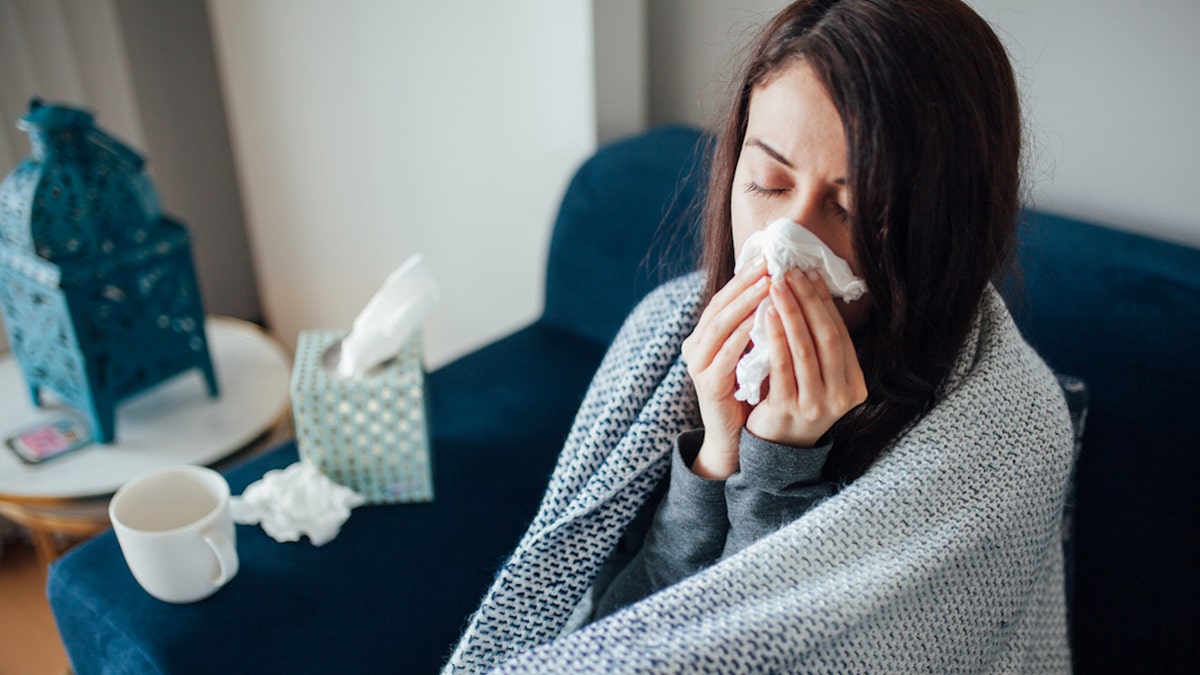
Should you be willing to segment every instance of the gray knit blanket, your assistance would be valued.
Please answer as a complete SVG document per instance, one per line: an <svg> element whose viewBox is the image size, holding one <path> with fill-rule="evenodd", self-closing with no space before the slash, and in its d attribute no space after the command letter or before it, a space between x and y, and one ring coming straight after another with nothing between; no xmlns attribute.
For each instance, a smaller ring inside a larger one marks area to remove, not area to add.
<svg viewBox="0 0 1200 675"><path fill-rule="evenodd" d="M644 300L627 319L588 390L536 516L473 616L443 672L560 673L1069 672L1060 523L1072 454L1072 430L1061 390L1049 369L1020 336L997 292L989 288L972 331L934 408L898 439L864 475L795 521L740 552L605 619L572 631L563 628L631 519L668 468L674 436L698 424L693 390L679 348L699 317L700 276L694 274L663 285Z"/></svg>

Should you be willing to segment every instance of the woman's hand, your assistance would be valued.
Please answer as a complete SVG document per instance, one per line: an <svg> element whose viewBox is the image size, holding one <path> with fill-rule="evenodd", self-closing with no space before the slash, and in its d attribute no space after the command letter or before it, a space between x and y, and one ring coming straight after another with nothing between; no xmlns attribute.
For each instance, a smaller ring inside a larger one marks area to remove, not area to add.
<svg viewBox="0 0 1200 675"><path fill-rule="evenodd" d="M702 314L693 332L682 344L682 354L697 392L701 416L705 432L703 444L691 470L702 478L725 479L738 469L738 445L740 433L747 420L750 406L733 398L736 387L735 369L749 342L749 334L756 308L768 294L770 285L764 262L762 258L757 263L739 272L714 296Z"/></svg>
<svg viewBox="0 0 1200 675"><path fill-rule="evenodd" d="M868 398L865 380L848 330L825 283L818 274L790 270L782 282L772 283L770 293L774 306L767 311L767 330L771 366L766 397L750 413L746 422L746 429L760 438L792 447L813 447L837 420Z"/></svg>

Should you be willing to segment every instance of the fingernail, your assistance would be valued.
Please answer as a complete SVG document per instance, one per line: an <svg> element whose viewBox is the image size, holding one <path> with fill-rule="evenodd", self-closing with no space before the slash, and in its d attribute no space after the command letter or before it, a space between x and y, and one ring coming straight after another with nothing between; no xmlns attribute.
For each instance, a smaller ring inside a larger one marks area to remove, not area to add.
<svg viewBox="0 0 1200 675"><path fill-rule="evenodd" d="M806 275L810 281L815 282L820 278L819 274L815 269L810 269L806 271Z"/></svg>
<svg viewBox="0 0 1200 675"><path fill-rule="evenodd" d="M759 278L758 281L754 285L754 289L761 289L767 285L769 278L764 276Z"/></svg>

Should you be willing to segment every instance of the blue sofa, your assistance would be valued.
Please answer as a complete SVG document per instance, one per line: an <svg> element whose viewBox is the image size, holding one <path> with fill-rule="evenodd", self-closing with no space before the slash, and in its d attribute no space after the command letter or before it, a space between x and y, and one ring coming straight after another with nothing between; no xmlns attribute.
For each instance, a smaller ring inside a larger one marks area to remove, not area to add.
<svg viewBox="0 0 1200 675"><path fill-rule="evenodd" d="M360 507L335 540L323 547L276 543L256 527L238 526L241 573L207 601L177 607L154 600L137 587L110 532L76 548L50 567L48 597L76 673L354 672L436 672L499 565L531 517L583 391L625 314L657 283L687 270L694 261L698 204L704 173L695 130L666 126L603 148L580 168L567 191L554 230L547 270L545 312L535 323L427 375L436 500L430 504ZM1077 670L1181 671L1197 661L1196 484L1200 440L1193 394L1200 382L1200 251L1045 214L1029 213L1022 230L1023 283L1008 285L1011 306L1027 336L1056 370L1082 377L1090 386L1091 404L1077 478L1073 639ZM297 459L290 443L227 473L235 494L271 468L282 468Z"/></svg>

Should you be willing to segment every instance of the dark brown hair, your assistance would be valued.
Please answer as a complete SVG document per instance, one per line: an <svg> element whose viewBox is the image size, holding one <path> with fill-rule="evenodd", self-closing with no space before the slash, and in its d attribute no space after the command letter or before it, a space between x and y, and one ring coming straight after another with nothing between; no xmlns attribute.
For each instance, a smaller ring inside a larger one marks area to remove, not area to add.
<svg viewBox="0 0 1200 675"><path fill-rule="evenodd" d="M713 142L710 179L704 210L704 258L708 299L732 277L734 259L730 207L733 175L744 140L751 92L788 65L802 61L813 68L842 117L847 148L854 251L873 301L866 326L854 337L870 395L865 403L850 412L831 429L835 447L826 465L826 477L849 481L862 474L898 434L930 408L968 334L988 282L1003 272L1012 256L1019 205L1021 128L1018 92L1005 50L987 23L959 0L801 0L784 9L760 32L734 85L721 130Z"/></svg>

